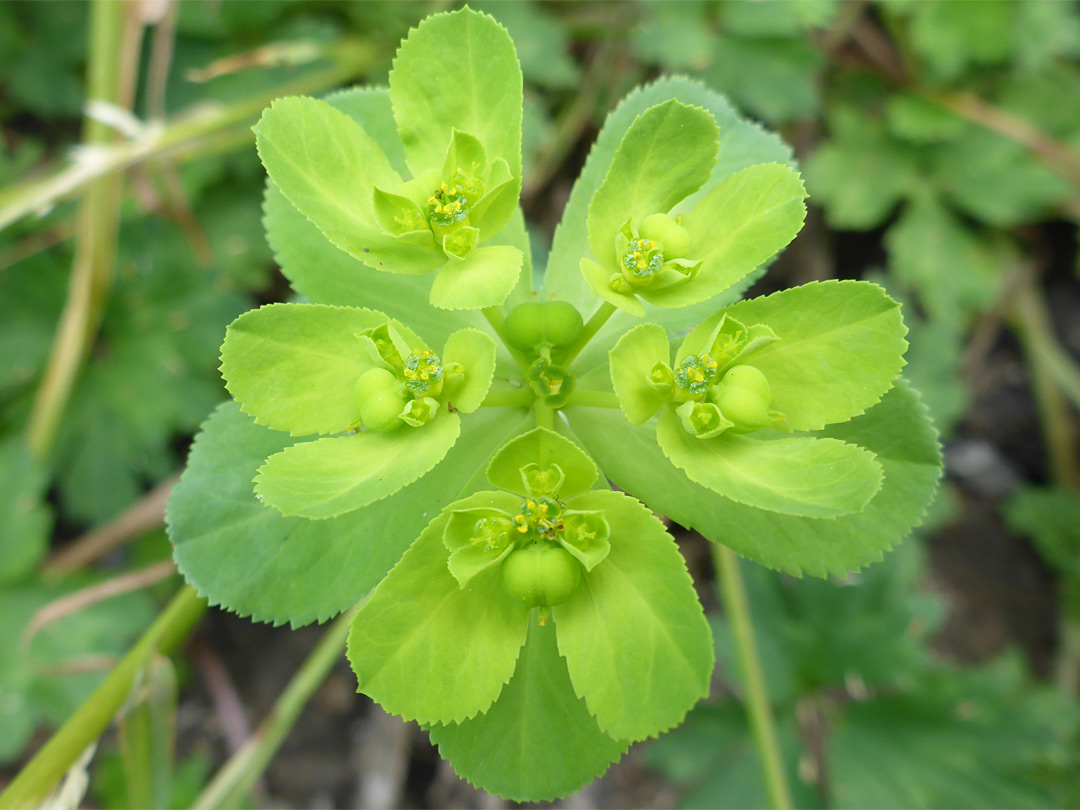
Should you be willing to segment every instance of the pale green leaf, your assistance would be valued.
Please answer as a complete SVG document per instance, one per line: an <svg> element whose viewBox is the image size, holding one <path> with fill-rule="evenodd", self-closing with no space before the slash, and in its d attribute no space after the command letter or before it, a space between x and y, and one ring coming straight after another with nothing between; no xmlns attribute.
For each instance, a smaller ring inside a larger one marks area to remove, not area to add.
<svg viewBox="0 0 1080 810"><path fill-rule="evenodd" d="M654 324L641 324L625 334L610 352L610 367L612 383L621 408L631 424L643 424L667 402L667 398L650 381L650 376L657 364L669 364L671 356L670 342L666 330Z"/></svg>
<svg viewBox="0 0 1080 810"><path fill-rule="evenodd" d="M593 196L588 209L588 235L592 252L602 265L614 272L618 270L619 258L616 254L616 234L628 220L636 228L651 214L666 213L681 200L696 191L708 178L716 160L718 129L715 119L709 111L671 99L648 109L634 120L622 138L603 181Z"/></svg>
<svg viewBox="0 0 1080 810"><path fill-rule="evenodd" d="M664 526L644 505L621 493L599 490L577 496L574 508L603 511L611 527L611 553L586 576L568 601L552 608L560 654L565 657L572 683L605 733L617 739L639 740L659 734L678 724L698 700L707 696L714 661L711 634L682 556Z"/></svg>
<svg viewBox="0 0 1080 810"><path fill-rule="evenodd" d="M387 316L372 310L309 304L273 304L243 314L228 327L223 345L221 370L229 391L256 423L297 435L341 433L356 421L355 384L362 374L376 365L378 358L365 351L357 334L388 322Z"/></svg>
<svg viewBox="0 0 1080 810"><path fill-rule="evenodd" d="M711 298L739 281L788 244L800 230L806 213L804 188L799 174L789 166L774 163L753 166L736 173L715 187L683 215L683 225L691 236L691 245L687 255L704 261L695 277L685 284L654 290L645 289L642 294L650 303L666 307L681 307Z"/></svg>
<svg viewBox="0 0 1080 810"><path fill-rule="evenodd" d="M447 340L442 357L444 367L453 364L460 364L465 371L459 382L452 379L447 380L443 399L452 404L455 410L470 414L478 409L491 386L496 364L496 344L489 335L476 329L463 329L452 334Z"/></svg>
<svg viewBox="0 0 1080 810"><path fill-rule="evenodd" d="M434 279L430 293L430 301L433 306L447 310L478 309L499 306L505 302L517 283L524 259L524 253L515 247L496 245L489 245L473 249L461 259L449 257Z"/></svg>
<svg viewBox="0 0 1080 810"><path fill-rule="evenodd" d="M449 510L435 518L376 589L353 621L346 652L359 681L359 690L376 700L386 711L422 723L457 723L488 709L510 679L527 633L528 611L507 595L496 567L473 578L463 590L447 569L449 553L442 540ZM478 493L453 505L457 509L497 506L488 493Z"/></svg>
<svg viewBox="0 0 1080 810"><path fill-rule="evenodd" d="M702 190L707 190L742 168L764 162L791 162L791 151L779 137L740 117L725 98L689 78L663 78L629 93L607 118L573 187L554 237L542 291L545 300L552 295L570 302L587 316L596 308L595 297L580 270L580 259L590 253L587 219L590 202L605 177L624 134L636 117L649 108L672 98L709 110L719 125L721 136L719 154L710 178ZM650 312L650 321L668 325ZM609 344L615 342L612 331Z"/></svg>
<svg viewBox="0 0 1080 810"><path fill-rule="evenodd" d="M550 480L560 482L557 489L541 493L533 486L534 494L549 494L564 500L590 489L598 476L596 465L580 447L568 439L546 428L538 427L511 440L494 455L487 469L488 481L497 488L524 495L526 482L534 483L537 475L541 476L540 481L546 485Z"/></svg>
<svg viewBox="0 0 1080 810"><path fill-rule="evenodd" d="M432 307L427 300L431 281L430 277L394 275L378 272L334 245L302 214L288 202L269 178L264 206L264 225L276 259L295 290L313 303L369 307L406 321L432 345L440 345L453 330L466 326L487 324L478 314L464 311L450 312ZM328 96L326 102L348 114L375 139L398 173L407 171L387 92L384 88L358 88Z"/></svg>
<svg viewBox="0 0 1080 810"><path fill-rule="evenodd" d="M183 576L214 604L259 621L297 626L329 618L359 601L387 572L437 511L459 497L488 486L482 474L493 452L521 428L524 417L517 409L485 409L463 421L461 439L448 453L445 462L414 483L379 502L330 520L287 518L255 498L252 480L265 459L291 443L286 434L255 425L233 402L222 405L205 424L192 449L187 470L175 488L168 504L167 523L176 561Z"/></svg>
<svg viewBox="0 0 1080 810"><path fill-rule="evenodd" d="M335 517L379 501L421 477L442 460L459 437L461 417L451 413L440 414L422 427L400 426L389 432L364 431L351 436L327 438L293 445L267 459L255 478L256 495L285 515L319 519Z"/></svg>
<svg viewBox="0 0 1080 810"><path fill-rule="evenodd" d="M770 440L728 433L703 440L687 433L675 412L669 409L662 412L656 428L658 442L667 457L692 480L733 501L761 509L808 517L827 517L860 512L881 486L882 472L872 453L860 447L831 439L799 437Z"/></svg>
<svg viewBox="0 0 1080 810"><path fill-rule="evenodd" d="M414 29L398 50L390 76L390 97L410 168L415 177L433 169L441 169L454 129L473 135L483 144L489 161L504 158L516 179L521 177L522 77L514 46L506 30L490 16L468 9L429 16Z"/></svg>
<svg viewBox="0 0 1080 810"><path fill-rule="evenodd" d="M866 415L825 429L821 435L862 446L875 454L885 476L880 490L861 513L819 520L771 512L735 503L687 480L661 453L650 426L629 427L620 413L609 409L567 408L570 427L616 485L648 503L653 509L760 564L795 575L841 575L875 561L920 523L936 490L941 471L941 456L936 434L916 396L902 379ZM609 441L611 435L619 435L619 442Z"/></svg>
<svg viewBox="0 0 1080 810"><path fill-rule="evenodd" d="M276 100L265 112L255 128L259 154L270 177L291 204L312 221L333 244L376 269L391 273L422 274L439 267L443 260L441 251L420 248L383 233L375 218L373 198L374 186L386 189L398 187L401 181L377 143L349 116L327 103L307 98L294 97Z"/></svg>
<svg viewBox="0 0 1080 810"><path fill-rule="evenodd" d="M761 323L770 327L779 339L749 356L745 362L763 372L772 390L772 409L785 415L784 429L810 431L860 415L881 399L900 373L907 344L900 308L878 284L847 280L812 283L737 303L722 312L748 326ZM723 313L704 322L698 330L709 331Z"/></svg>
<svg viewBox="0 0 1080 810"><path fill-rule="evenodd" d="M493 705L484 713L459 724L431 726L430 737L458 774L478 788L514 801L549 801L566 796L600 774L626 751L628 743L616 741L604 734L573 689L564 660L558 654L555 625L540 626L534 619L529 624L528 636L513 676Z"/></svg>

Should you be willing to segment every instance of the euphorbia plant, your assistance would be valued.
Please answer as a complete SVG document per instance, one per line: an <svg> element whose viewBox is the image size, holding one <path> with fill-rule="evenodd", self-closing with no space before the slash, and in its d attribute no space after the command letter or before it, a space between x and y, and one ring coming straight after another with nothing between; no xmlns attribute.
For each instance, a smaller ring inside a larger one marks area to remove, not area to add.
<svg viewBox="0 0 1080 810"><path fill-rule="evenodd" d="M265 208L269 240L302 303L274 304L246 314L228 328L221 368L234 399L208 419L170 504L169 525L180 570L212 601L254 619L295 625L325 620L370 595L354 619L348 653L362 690L391 712L421 723L461 775L491 791L520 800L564 796L606 769L629 745L674 727L708 690L713 663L710 632L678 549L654 511L765 565L797 575L843 574L876 560L919 521L941 471L935 436L914 393L898 378L906 345L899 307L872 283L829 281L740 302L740 293L802 227L805 191L781 141L737 117L722 98L685 79L663 80L631 94L609 118L571 195L542 274L534 271L520 209L522 84L512 41L493 19L467 9L426 19L402 44L386 89L353 90L321 100L294 98L275 102L255 129L269 177Z"/></svg>

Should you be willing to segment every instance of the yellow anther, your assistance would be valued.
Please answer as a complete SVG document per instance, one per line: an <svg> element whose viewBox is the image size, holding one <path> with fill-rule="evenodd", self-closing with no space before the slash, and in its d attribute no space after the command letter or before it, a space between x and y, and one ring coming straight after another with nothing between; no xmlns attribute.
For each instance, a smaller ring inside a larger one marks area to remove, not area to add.
<svg viewBox="0 0 1080 810"><path fill-rule="evenodd" d="M428 198L428 204L431 205L437 205L437 201L436 197L432 196Z"/></svg>
<svg viewBox="0 0 1080 810"><path fill-rule="evenodd" d="M639 270L644 270L647 268L647 264L643 261L638 261L635 267Z"/></svg>
<svg viewBox="0 0 1080 810"><path fill-rule="evenodd" d="M420 379L425 380L425 381L429 379L430 375L429 371L426 370L420 373ZM414 373L413 377L414 375L415 377L415 371Z"/></svg>
<svg viewBox="0 0 1080 810"><path fill-rule="evenodd" d="M647 249L651 250L655 248L655 242L652 240L648 240L647 243Z"/></svg>
<svg viewBox="0 0 1080 810"><path fill-rule="evenodd" d="M440 186L441 190L445 192L449 190L449 186L446 182L442 182Z"/></svg>

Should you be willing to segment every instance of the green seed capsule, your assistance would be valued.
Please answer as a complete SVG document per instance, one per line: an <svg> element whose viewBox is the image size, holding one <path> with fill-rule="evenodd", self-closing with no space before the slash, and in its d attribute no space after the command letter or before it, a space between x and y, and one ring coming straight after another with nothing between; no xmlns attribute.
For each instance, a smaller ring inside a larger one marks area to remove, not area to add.
<svg viewBox="0 0 1080 810"><path fill-rule="evenodd" d="M723 416L734 423L735 427L730 429L736 432L748 432L762 428L768 421L768 405L757 392L746 388L720 386L718 390L717 404Z"/></svg>
<svg viewBox="0 0 1080 810"><path fill-rule="evenodd" d="M504 335L509 344L524 351L533 350L542 345L554 347L567 346L578 337L583 328L583 321L579 312L571 304L561 301L554 301L546 303L527 302L514 307L506 317L503 327Z"/></svg>
<svg viewBox="0 0 1080 810"><path fill-rule="evenodd" d="M653 240L661 244L664 258L668 260L684 258L689 250L690 242L690 237L685 228L668 215L659 213L648 216L641 226L640 233L643 238Z"/></svg>
<svg viewBox="0 0 1080 810"><path fill-rule="evenodd" d="M766 407L770 406L772 399L771 388L767 379L763 373L755 367L747 365L737 365L726 372L721 381L722 386L753 391L764 401Z"/></svg>
<svg viewBox="0 0 1080 810"><path fill-rule="evenodd" d="M572 305L564 301L552 301L542 305L545 309L544 316L544 340L554 346L568 346L577 339L583 328L583 319L578 310Z"/></svg>
<svg viewBox="0 0 1080 810"><path fill-rule="evenodd" d="M529 607L555 606L564 602L573 594L581 580L581 565L572 555L560 546L544 541L531 543L511 553L502 564L502 576L504 585L509 594Z"/></svg>
<svg viewBox="0 0 1080 810"><path fill-rule="evenodd" d="M401 424L400 415L407 403L402 384L389 370L377 368L365 372L358 380L355 389L355 402L362 423L371 430L380 431L391 430Z"/></svg>

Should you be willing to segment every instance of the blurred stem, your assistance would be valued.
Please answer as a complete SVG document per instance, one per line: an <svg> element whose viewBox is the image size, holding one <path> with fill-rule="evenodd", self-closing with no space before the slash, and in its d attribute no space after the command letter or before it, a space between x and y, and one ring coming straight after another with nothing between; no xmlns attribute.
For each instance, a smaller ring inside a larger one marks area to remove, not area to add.
<svg viewBox="0 0 1080 810"><path fill-rule="evenodd" d="M229 105L199 104L161 127L149 127L140 135L124 142L96 147L92 157L77 161L43 179L30 181L4 189L0 194L0 230L23 216L51 207L60 201L82 193L84 188L97 179L159 157L198 156L204 147L221 149L212 139L231 129L244 132L244 143L253 138L249 125L271 101L282 96L316 94L366 72L382 58L379 48L363 40L345 39L326 47L322 56L334 64L324 69L314 70L269 92L248 98Z"/></svg>
<svg viewBox="0 0 1080 810"><path fill-rule="evenodd" d="M247 795L266 768L295 724L302 709L343 655L352 619L362 602L335 620L279 697L270 713L248 741L234 754L206 788L193 805L193 810L208 810L212 808L244 806Z"/></svg>
<svg viewBox="0 0 1080 810"><path fill-rule="evenodd" d="M610 92L613 83L620 78L625 81L625 76L620 76L620 68L625 51L622 41L613 39L599 43L585 75L579 83L570 103L563 108L540 144L522 190L523 203L527 208L537 194L551 179L591 121L603 94Z"/></svg>
<svg viewBox="0 0 1080 810"><path fill-rule="evenodd" d="M741 665L745 694L745 703L771 807L777 810L792 807L792 799L776 734L774 721L759 657L748 600L738 557L728 548L719 544L713 544L714 563L720 583L720 594L726 615L732 626L737 654Z"/></svg>
<svg viewBox="0 0 1080 810"><path fill-rule="evenodd" d="M1049 311L1033 280L1029 281L1016 289L1013 301L1014 324L1017 328L1032 378L1033 390L1043 426L1044 440L1053 476L1064 487L1070 489L1080 488L1080 469L1077 462L1077 427L1065 397L1067 396L1080 409L1080 369L1060 345L1055 335Z"/></svg>
<svg viewBox="0 0 1080 810"><path fill-rule="evenodd" d="M206 609L206 602L189 586L184 586L139 641L82 705L49 740L20 772L0 796L0 810L40 806L45 798L87 748L100 737L129 695L135 679L155 651L167 655L177 648L193 629Z"/></svg>
<svg viewBox="0 0 1080 810"><path fill-rule="evenodd" d="M101 315L114 272L123 177L115 174L98 178L89 185L76 215L74 257L67 297L47 364L37 391L28 426L28 445L38 459L46 459L53 444L67 403L79 371L100 326ZM105 0L95 0L91 10L88 77L87 82L87 104L106 104L126 110L130 109L134 93L141 28L133 5ZM88 114L85 121L83 141L89 147L114 141L118 135L107 125Z"/></svg>
<svg viewBox="0 0 1080 810"><path fill-rule="evenodd" d="M1077 458L1078 442L1077 424L1065 395L1080 409L1080 370L1056 340L1049 310L1033 279L1029 277L1025 283L1018 286L1014 297L1013 316L1025 355L1043 430L1043 439L1053 478L1063 488L1069 490L1080 489L1080 465ZM1069 582L1064 582L1062 589L1061 625L1058 656L1056 664L1056 679L1059 689L1066 697L1075 698L1080 690L1080 625L1074 617Z"/></svg>

